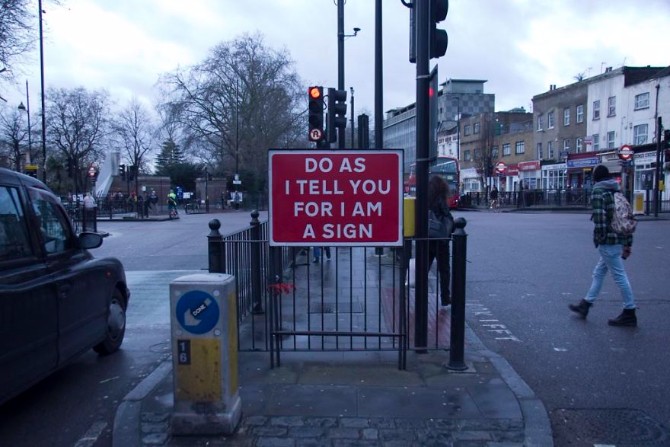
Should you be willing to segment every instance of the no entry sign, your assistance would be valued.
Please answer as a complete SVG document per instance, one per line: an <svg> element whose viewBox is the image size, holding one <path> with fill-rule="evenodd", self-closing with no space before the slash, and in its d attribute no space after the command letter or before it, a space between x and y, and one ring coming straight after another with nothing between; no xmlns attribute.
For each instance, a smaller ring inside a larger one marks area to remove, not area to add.
<svg viewBox="0 0 670 447"><path fill-rule="evenodd" d="M317 245L340 246L402 246L403 154L401 150L332 151L324 150L269 150L269 163L270 201L269 205L270 245L312 246Z"/></svg>

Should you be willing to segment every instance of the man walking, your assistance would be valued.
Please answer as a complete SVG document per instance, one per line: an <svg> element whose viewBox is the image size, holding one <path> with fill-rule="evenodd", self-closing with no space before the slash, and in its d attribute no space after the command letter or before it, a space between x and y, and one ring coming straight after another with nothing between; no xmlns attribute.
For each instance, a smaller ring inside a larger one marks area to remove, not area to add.
<svg viewBox="0 0 670 447"><path fill-rule="evenodd" d="M624 235L615 233L611 227L611 223L614 210L614 193L620 190L619 184L611 178L608 168L603 165L597 165L593 172L593 178L594 186L591 194L592 210L592 220L594 224L594 243L600 254L600 258L593 271L591 286L585 298L578 303L569 305L569 309L585 318L601 289L606 272L611 271L614 280L620 290L623 300L623 312L615 318L608 320L608 324L614 326L636 326L637 322L634 296L625 270L623 261L631 255L632 235Z"/></svg>

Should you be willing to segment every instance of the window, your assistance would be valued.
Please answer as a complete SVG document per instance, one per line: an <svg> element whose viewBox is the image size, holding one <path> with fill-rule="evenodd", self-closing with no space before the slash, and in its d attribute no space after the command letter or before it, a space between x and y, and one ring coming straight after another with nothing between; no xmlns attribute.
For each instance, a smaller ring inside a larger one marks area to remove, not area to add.
<svg viewBox="0 0 670 447"><path fill-rule="evenodd" d="M538 115L537 122L537 131L542 131L543 129L543 117L542 115Z"/></svg>
<svg viewBox="0 0 670 447"><path fill-rule="evenodd" d="M634 110L644 109L649 108L649 93L647 92L635 96L635 101Z"/></svg>
<svg viewBox="0 0 670 447"><path fill-rule="evenodd" d="M474 124L473 129L473 133L475 134L479 134L480 132L480 123L478 122Z"/></svg>
<svg viewBox="0 0 670 447"><path fill-rule="evenodd" d="M598 151L600 148L600 141L599 134L594 134L593 137L593 151Z"/></svg>
<svg viewBox="0 0 670 447"><path fill-rule="evenodd" d="M463 156L465 161L471 161L471 151L469 150L464 150Z"/></svg>
<svg viewBox="0 0 670 447"><path fill-rule="evenodd" d="M608 117L611 117L616 115L616 97L609 97L608 100Z"/></svg>
<svg viewBox="0 0 670 447"><path fill-rule="evenodd" d="M563 142L563 151L566 152L570 152L570 139L564 139Z"/></svg>
<svg viewBox="0 0 670 447"><path fill-rule="evenodd" d="M511 147L509 143L506 143L502 145L503 151L503 156L510 156L511 154Z"/></svg>
<svg viewBox="0 0 670 447"><path fill-rule="evenodd" d="M517 141L515 145L515 154L524 154L525 152L525 142L523 141Z"/></svg>
<svg viewBox="0 0 670 447"><path fill-rule="evenodd" d="M555 115L554 111L552 111L547 114L547 125L548 129L553 129L555 125Z"/></svg>
<svg viewBox="0 0 670 447"><path fill-rule="evenodd" d="M583 123L584 119L584 106L582 105L578 105L576 108L576 122L579 123Z"/></svg>
<svg viewBox="0 0 670 447"><path fill-rule="evenodd" d="M647 144L648 138L648 124L642 124L634 126L634 138L633 140L635 145Z"/></svg>
<svg viewBox="0 0 670 447"><path fill-rule="evenodd" d="M615 131L609 131L607 134L607 148L610 149L615 147Z"/></svg>
<svg viewBox="0 0 670 447"><path fill-rule="evenodd" d="M542 143L537 143L536 148L536 155L538 160L542 160L543 158L543 156Z"/></svg>
<svg viewBox="0 0 670 447"><path fill-rule="evenodd" d="M575 151L576 153L580 153L582 150L583 143L583 139L581 138L577 138L576 140L575 147Z"/></svg>
<svg viewBox="0 0 670 447"><path fill-rule="evenodd" d="M28 235L28 228L26 219L21 206L21 201L17 189L9 187L0 187L0 262L7 261L13 261L19 258L31 256L33 252Z"/></svg>
<svg viewBox="0 0 670 447"><path fill-rule="evenodd" d="M569 126L570 124L570 110L569 108L565 108L563 112L563 125L565 126Z"/></svg>
<svg viewBox="0 0 670 447"><path fill-rule="evenodd" d="M593 120L598 120L600 117L600 102L601 101L597 100L593 102Z"/></svg>
<svg viewBox="0 0 670 447"><path fill-rule="evenodd" d="M547 144L547 151L548 159L554 159L554 150L553 141L549 141Z"/></svg>
<svg viewBox="0 0 670 447"><path fill-rule="evenodd" d="M499 151L497 146L493 146L491 150L491 157L494 159L498 158L499 154Z"/></svg>
<svg viewBox="0 0 670 447"><path fill-rule="evenodd" d="M58 206L51 197L36 189L29 189L33 208L38 217L43 238L44 248L48 255L63 252L70 248L70 234L68 229L67 218L60 210Z"/></svg>
<svg viewBox="0 0 670 447"><path fill-rule="evenodd" d="M471 134L471 124L470 126L469 124L464 126L464 135L467 136Z"/></svg>

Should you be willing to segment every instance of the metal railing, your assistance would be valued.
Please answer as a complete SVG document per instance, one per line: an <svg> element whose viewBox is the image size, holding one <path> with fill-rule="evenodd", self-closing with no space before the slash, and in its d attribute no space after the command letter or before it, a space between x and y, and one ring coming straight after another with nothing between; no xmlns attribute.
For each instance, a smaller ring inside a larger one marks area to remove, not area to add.
<svg viewBox="0 0 670 447"><path fill-rule="evenodd" d="M350 351L389 350L398 352L399 367L404 368L407 352L413 339L414 290L406 285L412 239L407 239L404 246L387 250L387 254L379 256L374 247L332 247L330 259L313 260L310 247L269 246L267 223L258 221L259 212L253 211L249 228L223 236L219 231L221 224L217 219L210 220L208 240L209 272L234 275L237 294L238 351L270 351L272 366L280 364L280 353L288 351ZM428 329L430 344L419 349L448 349L456 358L452 361L458 368L462 363L465 298L465 221L457 218L457 230L453 237L451 334L444 320L446 314L441 312L434 292L430 294L432 318Z"/></svg>

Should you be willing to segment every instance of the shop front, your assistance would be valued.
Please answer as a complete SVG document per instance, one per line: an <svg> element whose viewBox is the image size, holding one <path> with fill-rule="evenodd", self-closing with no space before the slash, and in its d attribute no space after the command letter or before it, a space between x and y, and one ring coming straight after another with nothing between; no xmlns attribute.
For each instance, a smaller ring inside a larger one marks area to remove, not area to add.
<svg viewBox="0 0 670 447"><path fill-rule="evenodd" d="M582 153L568 154L567 165L567 186L573 190L591 187L591 174L594 167L600 163L600 158L598 154L592 152L590 153Z"/></svg>

